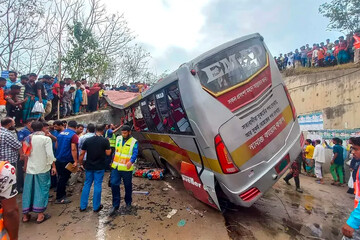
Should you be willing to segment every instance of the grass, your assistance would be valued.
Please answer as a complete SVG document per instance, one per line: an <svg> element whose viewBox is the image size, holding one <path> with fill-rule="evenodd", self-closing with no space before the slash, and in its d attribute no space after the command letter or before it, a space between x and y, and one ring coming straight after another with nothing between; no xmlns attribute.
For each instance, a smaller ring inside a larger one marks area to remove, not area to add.
<svg viewBox="0 0 360 240"><path fill-rule="evenodd" d="M308 74L315 73L331 71L338 70L343 70L347 69L360 68L360 64L348 63L346 64L339 65L328 67L310 67L312 68L304 67L287 69L283 71L282 72L283 76L287 77L292 76Z"/></svg>

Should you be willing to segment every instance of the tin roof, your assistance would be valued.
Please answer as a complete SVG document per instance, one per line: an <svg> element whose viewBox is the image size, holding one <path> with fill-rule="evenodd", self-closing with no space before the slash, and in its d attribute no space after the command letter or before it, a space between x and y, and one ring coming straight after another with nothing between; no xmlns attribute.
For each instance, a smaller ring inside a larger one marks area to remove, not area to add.
<svg viewBox="0 0 360 240"><path fill-rule="evenodd" d="M118 91L108 90L110 91L105 91L104 96L106 100L112 107L120 109L123 109L127 107L133 103L141 99L141 94L132 92Z"/></svg>

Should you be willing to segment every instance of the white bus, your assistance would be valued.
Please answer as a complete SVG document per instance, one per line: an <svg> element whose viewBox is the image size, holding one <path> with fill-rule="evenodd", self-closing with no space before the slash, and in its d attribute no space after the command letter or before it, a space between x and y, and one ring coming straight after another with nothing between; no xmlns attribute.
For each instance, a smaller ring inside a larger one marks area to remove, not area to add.
<svg viewBox="0 0 360 240"><path fill-rule="evenodd" d="M260 34L252 34L229 42L217 47L182 65L174 72L143 93L141 99L133 103L124 110L143 151L150 152L159 165L168 167L172 173L181 176L185 187L198 199L220 210L218 196L224 196L234 204L249 207L268 190L272 187L301 152L300 131L295 110L281 75Z"/></svg>

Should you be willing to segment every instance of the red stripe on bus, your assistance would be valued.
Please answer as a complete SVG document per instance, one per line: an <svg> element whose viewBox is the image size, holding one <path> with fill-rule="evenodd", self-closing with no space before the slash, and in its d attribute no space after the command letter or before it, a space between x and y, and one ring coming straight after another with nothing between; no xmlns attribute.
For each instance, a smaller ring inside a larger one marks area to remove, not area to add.
<svg viewBox="0 0 360 240"><path fill-rule="evenodd" d="M153 144L167 149L183 156L189 158L189 157L186 151L183 149L177 146L167 143L154 140L141 140L138 142L142 143Z"/></svg>
<svg viewBox="0 0 360 240"><path fill-rule="evenodd" d="M270 87L272 83L271 78L271 74L270 67L268 67L261 72L261 73L248 83L218 97L216 98L229 109L232 111L235 111L243 106L244 106L255 100L259 96Z"/></svg>
<svg viewBox="0 0 360 240"><path fill-rule="evenodd" d="M285 118L283 114L281 114L276 118L269 124L252 138L246 142L246 144L251 152L253 156L255 155L268 145L278 134L282 132L282 130L286 127L288 123ZM273 130L270 135L269 132L273 127Z"/></svg>

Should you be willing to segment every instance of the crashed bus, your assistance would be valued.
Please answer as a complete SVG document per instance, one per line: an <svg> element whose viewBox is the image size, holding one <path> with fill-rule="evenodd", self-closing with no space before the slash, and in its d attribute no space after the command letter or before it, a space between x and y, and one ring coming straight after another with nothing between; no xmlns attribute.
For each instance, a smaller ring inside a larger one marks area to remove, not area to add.
<svg viewBox="0 0 360 240"><path fill-rule="evenodd" d="M168 168L172 174L182 178L185 188L201 201L220 210L219 198L224 196L231 202L240 206L249 207L275 184L301 152L300 140L301 136L294 106L277 66L265 44L260 34L252 34L229 42L217 47L182 65L174 72L157 83L124 109L128 123L132 125L134 136L138 139L140 147L146 158L153 158L159 166Z"/></svg>

